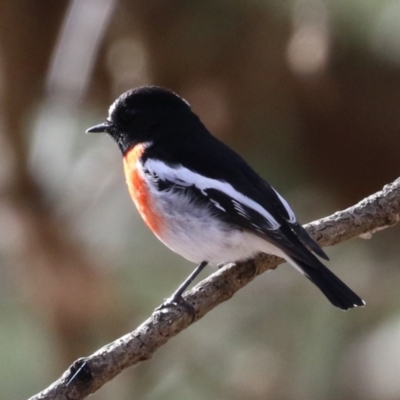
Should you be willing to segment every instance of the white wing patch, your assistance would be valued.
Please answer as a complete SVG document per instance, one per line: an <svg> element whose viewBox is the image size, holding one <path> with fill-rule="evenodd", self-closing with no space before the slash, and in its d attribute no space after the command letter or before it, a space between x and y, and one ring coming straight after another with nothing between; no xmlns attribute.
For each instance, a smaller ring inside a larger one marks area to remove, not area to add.
<svg viewBox="0 0 400 400"><path fill-rule="evenodd" d="M286 200L274 189L273 189L277 195L279 199L283 205L289 217L289 221L287 221L291 223L295 223L297 222L296 217L293 211L290 207Z"/></svg>
<svg viewBox="0 0 400 400"><path fill-rule="evenodd" d="M223 212L227 212L226 211L216 200L212 199L210 199L211 201L215 206L217 208L223 211Z"/></svg>
<svg viewBox="0 0 400 400"><path fill-rule="evenodd" d="M117 105L118 101L118 99L114 101L110 106L108 112L108 119L111 120L111 117Z"/></svg>
<svg viewBox="0 0 400 400"><path fill-rule="evenodd" d="M280 228L280 225L273 216L258 203L236 190L229 183L202 176L180 165L175 167L169 166L158 160L148 159L143 166L146 169L154 173L163 180L167 180L185 186L194 186L199 189L202 193L206 194L205 190L210 189L214 189L226 194L232 198L235 209L245 217L247 217L244 209L239 205L241 203L257 212L265 218L270 225L272 230L276 230ZM285 206L289 207L286 202L282 199ZM218 208L222 208L220 204ZM294 215L292 211L291 212L294 218Z"/></svg>
<svg viewBox="0 0 400 400"><path fill-rule="evenodd" d="M250 219L248 215L244 209L242 205L235 200L232 199L232 203L234 207L234 208L238 214L247 219Z"/></svg>

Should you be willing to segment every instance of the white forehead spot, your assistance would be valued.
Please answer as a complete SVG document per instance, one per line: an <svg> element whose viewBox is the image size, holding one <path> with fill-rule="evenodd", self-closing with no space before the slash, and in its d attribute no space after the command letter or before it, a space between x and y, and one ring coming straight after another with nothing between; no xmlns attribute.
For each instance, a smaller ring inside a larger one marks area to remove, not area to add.
<svg viewBox="0 0 400 400"><path fill-rule="evenodd" d="M115 109L117 105L118 100L115 100L111 105L109 108L108 113L108 118L111 119L111 116Z"/></svg>

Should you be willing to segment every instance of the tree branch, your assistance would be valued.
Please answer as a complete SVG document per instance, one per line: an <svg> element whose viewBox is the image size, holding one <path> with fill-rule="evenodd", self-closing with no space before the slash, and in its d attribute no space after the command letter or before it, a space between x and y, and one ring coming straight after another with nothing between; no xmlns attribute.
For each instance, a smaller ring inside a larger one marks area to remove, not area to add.
<svg viewBox="0 0 400 400"><path fill-rule="evenodd" d="M155 310L151 316L134 331L105 346L90 356L76 361L59 379L46 389L28 400L83 399L98 389L128 367L151 358L156 350L192 323L192 319L184 308L180 307ZM306 225L307 230L322 246L330 246L360 236L369 237L375 232L394 225L400 220L400 177L397 180L350 208ZM186 293L185 298L196 310L195 322L201 318L216 306L232 297L235 293L265 271L275 268L284 261L276 257L261 254L251 260L235 264L227 264Z"/></svg>

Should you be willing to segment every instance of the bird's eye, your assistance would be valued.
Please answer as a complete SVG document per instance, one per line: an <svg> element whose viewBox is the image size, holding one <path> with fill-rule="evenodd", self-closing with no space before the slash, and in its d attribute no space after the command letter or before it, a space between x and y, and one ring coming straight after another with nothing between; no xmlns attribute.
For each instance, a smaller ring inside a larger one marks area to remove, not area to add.
<svg viewBox="0 0 400 400"><path fill-rule="evenodd" d="M125 108L124 108L120 110L119 116L121 120L125 122L129 122L133 120L135 116L136 112L136 111L131 109Z"/></svg>

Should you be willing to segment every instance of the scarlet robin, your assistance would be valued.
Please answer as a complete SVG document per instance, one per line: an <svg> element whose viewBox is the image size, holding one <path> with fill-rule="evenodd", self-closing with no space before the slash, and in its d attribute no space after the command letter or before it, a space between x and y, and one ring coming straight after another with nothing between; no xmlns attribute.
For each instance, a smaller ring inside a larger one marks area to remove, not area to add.
<svg viewBox="0 0 400 400"><path fill-rule="evenodd" d="M184 291L194 278L208 263L216 265L223 263L248 259L260 252L276 255L285 259L319 288L333 305L344 310L365 305L364 301L328 269L316 256L329 260L325 253L298 222L294 213L285 199L253 170L240 156L210 134L186 101L170 90L154 86L147 86L128 91L120 96L111 106L106 121L87 130L87 132L106 132L116 141L123 155L125 176L131 196L140 214L153 233L169 248L191 261L199 264L195 270L173 295L169 302L180 302Z"/></svg>

